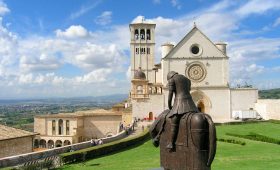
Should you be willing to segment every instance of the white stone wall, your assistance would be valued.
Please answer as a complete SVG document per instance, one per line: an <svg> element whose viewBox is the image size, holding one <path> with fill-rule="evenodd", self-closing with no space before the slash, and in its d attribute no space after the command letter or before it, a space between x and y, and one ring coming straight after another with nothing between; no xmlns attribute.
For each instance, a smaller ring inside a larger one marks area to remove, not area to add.
<svg viewBox="0 0 280 170"><path fill-rule="evenodd" d="M263 118L267 120L270 119L275 119L280 120L280 100L278 99L259 99L255 105L255 109L262 117Z"/></svg>
<svg viewBox="0 0 280 170"><path fill-rule="evenodd" d="M32 152L33 150L33 145L32 147L33 141L33 136L27 136L25 137L16 138L5 140L1 140L0 143L0 158L17 155Z"/></svg>
<svg viewBox="0 0 280 170"><path fill-rule="evenodd" d="M216 122L223 120L230 120L230 98L230 91L228 88L218 89L213 88L211 89L206 89L200 90L205 93L205 94L209 99L211 104L210 111L208 114L212 117L213 121Z"/></svg>
<svg viewBox="0 0 280 170"><path fill-rule="evenodd" d="M232 111L245 110L250 110L250 108L254 108L256 101L257 103L258 95L258 91L257 89L249 88L238 88L234 89L231 89L231 101Z"/></svg>
<svg viewBox="0 0 280 170"><path fill-rule="evenodd" d="M202 64L205 67L206 73L205 79L200 82L193 82L192 80L192 86L195 87L216 87L221 86L225 87L228 86L228 81L229 83L228 76L228 59L224 58L217 58L213 60L213 59L209 58L205 58L200 60L194 59L174 59L164 60L162 61L164 69L162 73L162 77L163 83L165 86L167 83L167 75L169 71L175 71L179 73L180 74L187 76L187 66L193 62L198 62Z"/></svg>
<svg viewBox="0 0 280 170"><path fill-rule="evenodd" d="M153 113L153 117L157 117L164 109L164 95L160 95L161 94L157 95L150 95L150 97L149 99L139 100L133 100L132 103L132 117L143 119L144 118L148 118L149 116L149 112L151 112Z"/></svg>
<svg viewBox="0 0 280 170"><path fill-rule="evenodd" d="M84 123L83 134L84 138L89 138L87 139L96 138L101 138L105 137L109 134L111 134L115 135L118 133L120 122L122 122L122 115L103 115L99 116L95 115L97 116L85 116L84 119Z"/></svg>
<svg viewBox="0 0 280 170"><path fill-rule="evenodd" d="M46 135L47 133L46 119L45 118L35 117L34 118L34 132L39 133L42 135Z"/></svg>

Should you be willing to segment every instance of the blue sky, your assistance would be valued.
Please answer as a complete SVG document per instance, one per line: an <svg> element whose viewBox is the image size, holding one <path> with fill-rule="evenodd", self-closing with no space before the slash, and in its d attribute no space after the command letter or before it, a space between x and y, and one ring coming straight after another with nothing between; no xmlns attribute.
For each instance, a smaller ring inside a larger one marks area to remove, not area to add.
<svg viewBox="0 0 280 170"><path fill-rule="evenodd" d="M223 0L219 1L209 0L195 0L191 1L175 0L61 0L0 0L0 99L15 98L35 98L58 97L87 96L94 96L128 92L130 84L128 71L130 62L129 49L129 23L138 20L143 16L148 20L157 24L156 31L156 62L160 62L160 45L165 42L172 42L176 44L192 27L194 20L200 29L214 42L223 41L228 43L228 55L230 59L230 80L232 85L249 83L260 89L280 88L280 0Z"/></svg>

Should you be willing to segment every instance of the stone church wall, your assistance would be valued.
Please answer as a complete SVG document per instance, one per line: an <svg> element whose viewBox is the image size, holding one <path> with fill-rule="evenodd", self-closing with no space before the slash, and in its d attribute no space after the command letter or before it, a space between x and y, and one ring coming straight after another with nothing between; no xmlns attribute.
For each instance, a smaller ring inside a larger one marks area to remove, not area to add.
<svg viewBox="0 0 280 170"><path fill-rule="evenodd" d="M232 111L249 110L254 108L255 104L257 101L258 97L258 93L257 89L249 88L238 88L234 89L231 89L231 99Z"/></svg>
<svg viewBox="0 0 280 170"><path fill-rule="evenodd" d="M222 86L227 86L228 82L228 60L224 58L219 58L215 59L209 58L203 58L198 60L196 59L188 59L184 58L186 59L174 59L164 60L162 63L164 69L163 70L163 84L165 85L168 83L166 78L169 71L174 71L178 72L178 73L186 76L187 64L191 64L193 62L197 62L204 66L206 75L205 79L200 82L196 83L192 82L192 86L203 86L207 87ZM222 74L217 74L217 73L221 73Z"/></svg>
<svg viewBox="0 0 280 170"><path fill-rule="evenodd" d="M153 117L156 117L163 111L164 107L164 95L150 95L150 97L149 99L145 99L136 101L132 101L132 113L133 113L132 117L141 118L139 119L147 118L149 117L149 113L151 112L153 113Z"/></svg>
<svg viewBox="0 0 280 170"><path fill-rule="evenodd" d="M33 138L32 136L29 136L25 137L17 138L6 140L1 140L0 143L0 158L5 157L21 154L32 152L33 148L32 149L33 143Z"/></svg>
<svg viewBox="0 0 280 170"><path fill-rule="evenodd" d="M88 138L88 140L92 138L102 138L107 136L108 135L114 135L118 133L119 126L122 121L122 115L113 115L107 116L101 115L103 116L94 116L84 117L84 121L83 136L86 138Z"/></svg>
<svg viewBox="0 0 280 170"><path fill-rule="evenodd" d="M211 88L213 89L208 89L202 90L209 99L211 104L210 108L210 112L208 113L212 118L214 122L224 121L225 120L229 120L230 118L230 91L228 88L220 89L215 89Z"/></svg>
<svg viewBox="0 0 280 170"><path fill-rule="evenodd" d="M275 119L280 120L280 100L278 99L259 99L255 105L255 109L262 117L263 118L267 120L270 119Z"/></svg>
<svg viewBox="0 0 280 170"><path fill-rule="evenodd" d="M47 119L43 118L34 117L34 132L40 133L42 135L46 135L47 133L46 120Z"/></svg>

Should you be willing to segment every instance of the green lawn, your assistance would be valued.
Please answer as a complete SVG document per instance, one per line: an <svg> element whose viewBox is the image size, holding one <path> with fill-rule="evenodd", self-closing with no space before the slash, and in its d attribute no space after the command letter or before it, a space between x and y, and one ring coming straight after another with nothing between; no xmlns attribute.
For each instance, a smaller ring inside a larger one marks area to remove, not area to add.
<svg viewBox="0 0 280 170"><path fill-rule="evenodd" d="M218 141L217 152L212 168L214 170L278 170L280 167L280 145L273 144L249 140L225 135L225 133L233 133L245 135L252 132L278 139L280 139L280 124L276 124L267 122L266 123L262 123L239 125L229 125L217 126L217 130L218 138L229 138L247 142L245 146L221 142ZM159 158L159 149L152 146L151 141L149 141L136 148L129 149L125 151L115 154L87 161L83 163L67 165L59 169L70 169L77 170L81 169L106 170L149 170L160 167Z"/></svg>

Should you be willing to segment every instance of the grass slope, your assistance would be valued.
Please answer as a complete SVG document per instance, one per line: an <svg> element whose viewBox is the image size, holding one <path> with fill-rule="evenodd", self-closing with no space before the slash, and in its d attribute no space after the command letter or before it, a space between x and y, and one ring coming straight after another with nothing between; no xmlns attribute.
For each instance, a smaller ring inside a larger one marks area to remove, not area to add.
<svg viewBox="0 0 280 170"><path fill-rule="evenodd" d="M265 169L272 170L278 170L280 166L280 145L243 139L235 137L227 136L226 133L234 133L246 135L253 132L274 138L280 139L280 124L266 122L262 123L239 125L231 125L217 126L217 130L218 138L232 138L237 140L241 140L246 142L245 146L221 142L218 141L217 152L212 168L214 170L261 170ZM159 156L159 149L152 146L151 141L149 141L136 148L131 148L125 151L119 153L77 164L66 165L59 169L77 170L81 169L90 170L151 170L160 167Z"/></svg>

